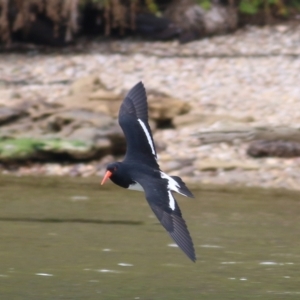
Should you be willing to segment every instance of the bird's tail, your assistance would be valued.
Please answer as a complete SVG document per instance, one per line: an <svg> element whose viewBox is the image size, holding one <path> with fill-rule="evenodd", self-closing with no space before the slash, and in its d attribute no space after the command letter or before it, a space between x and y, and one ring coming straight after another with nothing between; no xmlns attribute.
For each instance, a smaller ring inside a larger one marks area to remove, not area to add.
<svg viewBox="0 0 300 300"><path fill-rule="evenodd" d="M178 191L179 189L179 193L185 196L192 198L194 198L194 195L192 193L187 187L181 178L177 176L171 176L178 184L179 186Z"/></svg>

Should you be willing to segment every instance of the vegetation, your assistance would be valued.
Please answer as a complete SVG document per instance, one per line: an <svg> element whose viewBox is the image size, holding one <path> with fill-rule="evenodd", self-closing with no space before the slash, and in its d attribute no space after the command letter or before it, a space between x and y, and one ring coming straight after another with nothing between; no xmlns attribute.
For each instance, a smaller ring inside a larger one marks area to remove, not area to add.
<svg viewBox="0 0 300 300"><path fill-rule="evenodd" d="M69 157L84 157L88 151L92 151L92 146L81 141L74 140L70 141L58 139L52 139L20 138L10 139L0 138L0 162L18 161L32 159L43 159L44 156L48 158L55 153L58 155L69 155Z"/></svg>
<svg viewBox="0 0 300 300"><path fill-rule="evenodd" d="M104 34L111 35L111 30L117 27L121 34L128 28L135 30L135 14L142 9L157 14L163 13L163 10L166 6L176 2L179 5L189 1L183 0L84 0L0 0L0 42L8 43L12 40L12 36L18 32L25 35L41 15L52 23L54 38L60 35L64 41L70 41L74 38L74 34L79 31L79 21L84 9L87 5L94 6L103 11ZM221 3L233 7L242 15L254 15L258 14L263 15L266 24L276 17L287 18L300 12L300 0L220 0ZM194 2L206 10L210 9L214 0L189 0L190 4Z"/></svg>
<svg viewBox="0 0 300 300"><path fill-rule="evenodd" d="M0 0L0 39L6 43L10 43L12 33L22 29L26 32L30 26L36 19L38 14L43 14L50 19L53 23L55 33L58 33L60 27L65 26L66 28L64 40L71 40L73 35L78 29L78 24L77 20L78 14L79 0L53 0L49 1L45 0Z"/></svg>
<svg viewBox="0 0 300 300"><path fill-rule="evenodd" d="M297 1L294 1L290 3L287 3L290 1L278 0L241 0L238 5L239 11L248 14L255 14L262 10L263 10L267 13L271 12L272 10L275 14L282 15L287 15L290 9L291 8L296 7L295 5Z"/></svg>

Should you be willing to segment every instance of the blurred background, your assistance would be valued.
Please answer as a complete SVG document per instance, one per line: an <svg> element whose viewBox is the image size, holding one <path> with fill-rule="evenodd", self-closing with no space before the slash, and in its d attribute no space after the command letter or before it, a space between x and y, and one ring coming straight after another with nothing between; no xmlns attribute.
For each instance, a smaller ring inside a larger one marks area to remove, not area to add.
<svg viewBox="0 0 300 300"><path fill-rule="evenodd" d="M300 2L296 0L151 0L144 1L108 0L75 1L67 0L40 1L0 0L0 38L1 42L0 71L0 157L2 173L81 176L102 175L106 164L123 155L126 148L125 140L116 120L120 103L127 91L138 81L143 80L148 92L151 124L159 152L161 169L185 177L187 182L245 185L299 189L300 121L300 43Z"/></svg>
<svg viewBox="0 0 300 300"><path fill-rule="evenodd" d="M299 299L300 228L300 0L31 0L0 0L0 224L0 299L24 300L57 299L258 299ZM141 193L126 191L110 184L101 187L99 183L108 163L122 159L126 150L126 142L117 120L120 105L128 90L141 80L147 89L150 123L158 152L160 168L167 174L181 176L195 195L195 201L178 196L178 201L194 242L198 260L193 265L176 246L159 224Z"/></svg>

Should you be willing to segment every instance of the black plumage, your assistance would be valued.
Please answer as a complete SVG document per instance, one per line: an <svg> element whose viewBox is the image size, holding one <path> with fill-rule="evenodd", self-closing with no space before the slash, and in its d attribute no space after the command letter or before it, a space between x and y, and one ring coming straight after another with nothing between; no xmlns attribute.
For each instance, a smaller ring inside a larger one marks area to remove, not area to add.
<svg viewBox="0 0 300 300"><path fill-rule="evenodd" d="M129 92L126 96L120 108L119 115L119 123L125 135L127 144L127 148L124 160L121 162L116 162L108 165L102 184L109 178L116 184L124 188L144 191L147 200L152 210L160 222L180 248L192 261L196 260L195 252L193 242L179 207L172 193L174 191L188 197L193 197L193 195L179 176L169 176L161 171L157 162L157 157L156 150L148 120L148 107L146 93L143 83L139 81Z"/></svg>

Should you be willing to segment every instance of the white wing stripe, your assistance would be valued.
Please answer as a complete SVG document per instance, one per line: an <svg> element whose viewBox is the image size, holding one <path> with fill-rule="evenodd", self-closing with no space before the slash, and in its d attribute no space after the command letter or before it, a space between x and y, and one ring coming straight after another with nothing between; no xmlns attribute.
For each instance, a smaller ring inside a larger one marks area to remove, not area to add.
<svg viewBox="0 0 300 300"><path fill-rule="evenodd" d="M152 153L156 158L156 155L153 142L151 138L151 136L146 127L143 121L139 119L137 119L144 131L147 138L147 139L152 151Z"/></svg>
<svg viewBox="0 0 300 300"><path fill-rule="evenodd" d="M168 191L169 201L169 206L174 212L175 208L175 201L173 196L171 192L172 191Z"/></svg>
<svg viewBox="0 0 300 300"><path fill-rule="evenodd" d="M178 193L182 195L187 196L185 195L179 191L180 185L171 177L165 173L163 172L161 172L161 178L169 180L168 181L168 189L169 189Z"/></svg>
<svg viewBox="0 0 300 300"><path fill-rule="evenodd" d="M166 179L167 181L167 189L178 193L186 197L190 197L193 198L193 195L188 189L185 185L185 184L180 177L176 176L170 176L165 173L161 171L160 170L160 175L162 179Z"/></svg>

